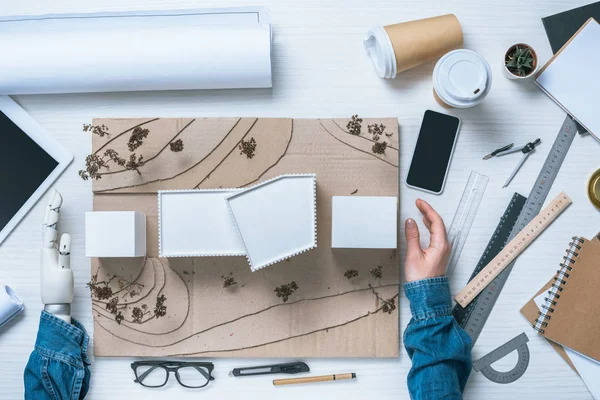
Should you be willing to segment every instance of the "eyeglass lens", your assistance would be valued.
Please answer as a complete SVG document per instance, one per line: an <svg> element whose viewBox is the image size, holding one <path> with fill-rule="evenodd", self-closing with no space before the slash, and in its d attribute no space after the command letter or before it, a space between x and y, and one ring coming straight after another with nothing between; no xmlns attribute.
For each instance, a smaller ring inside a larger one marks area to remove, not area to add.
<svg viewBox="0 0 600 400"><path fill-rule="evenodd" d="M184 385L184 386L197 388L202 387L208 384L210 376L210 373L207 368L200 366L185 366L180 368L176 372L176 376L180 384Z"/></svg>
<svg viewBox="0 0 600 400"><path fill-rule="evenodd" d="M163 386L167 382L168 378L168 371L164 367L155 365L138 365L136 370L138 382L144 386L151 387L158 387Z"/></svg>

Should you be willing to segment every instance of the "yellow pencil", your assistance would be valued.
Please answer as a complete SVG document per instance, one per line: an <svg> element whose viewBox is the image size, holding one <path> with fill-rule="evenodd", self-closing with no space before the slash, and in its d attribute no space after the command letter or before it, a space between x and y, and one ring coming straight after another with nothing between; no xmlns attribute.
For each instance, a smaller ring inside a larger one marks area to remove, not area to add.
<svg viewBox="0 0 600 400"><path fill-rule="evenodd" d="M356 378L356 373L346 373L344 374L339 374L319 376L313 376L309 377L297 378L281 379L273 380L273 384L276 386L295 384L322 382L334 381L354 379Z"/></svg>

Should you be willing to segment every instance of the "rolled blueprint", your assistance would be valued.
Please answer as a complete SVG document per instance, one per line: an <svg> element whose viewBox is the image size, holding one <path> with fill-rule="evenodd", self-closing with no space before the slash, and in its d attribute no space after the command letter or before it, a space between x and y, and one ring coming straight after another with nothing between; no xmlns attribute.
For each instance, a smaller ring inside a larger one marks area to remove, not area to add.
<svg viewBox="0 0 600 400"><path fill-rule="evenodd" d="M271 34L270 17L264 8L244 8L148 12L52 15L33 17L9 17L0 19L0 94L26 94L200 89L257 88L272 87L271 72Z"/></svg>
<svg viewBox="0 0 600 400"><path fill-rule="evenodd" d="M21 301L10 287L4 285L0 285L0 328L21 312L24 308L23 302Z"/></svg>

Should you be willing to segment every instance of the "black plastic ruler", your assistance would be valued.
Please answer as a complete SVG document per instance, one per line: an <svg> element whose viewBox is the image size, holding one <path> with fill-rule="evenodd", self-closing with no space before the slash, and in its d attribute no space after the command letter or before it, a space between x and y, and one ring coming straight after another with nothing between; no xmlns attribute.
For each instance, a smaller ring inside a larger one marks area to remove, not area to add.
<svg viewBox="0 0 600 400"><path fill-rule="evenodd" d="M576 126L573 120L567 116L550 151L527 199L520 195L515 194L486 249L474 271L472 277L476 276L502 249L504 245L514 238L541 210L577 132ZM453 310L454 317L470 336L474 346L498 298L503 287L507 280L514 265L514 261L501 273L465 308L457 304Z"/></svg>
<svg viewBox="0 0 600 400"><path fill-rule="evenodd" d="M469 280L470 281L503 249L507 242L527 199L522 195L515 193L509 203L479 261ZM464 308L457 303L453 310L453 314L459 325L465 329L471 338L474 344L486 321L494 304L489 301L496 301L488 296L482 297L489 291L487 290L480 294L477 298ZM494 287L490 290L495 292L497 283L495 279L488 287Z"/></svg>

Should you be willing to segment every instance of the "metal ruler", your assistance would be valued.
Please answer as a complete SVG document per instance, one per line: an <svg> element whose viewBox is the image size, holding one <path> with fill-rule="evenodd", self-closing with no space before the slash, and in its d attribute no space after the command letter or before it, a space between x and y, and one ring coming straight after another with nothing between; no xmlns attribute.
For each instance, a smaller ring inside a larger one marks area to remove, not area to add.
<svg viewBox="0 0 600 400"><path fill-rule="evenodd" d="M514 382L522 376L527 369L530 359L530 355L527 343L529 340L525 332L521 334L502 345L480 359L472 362L473 368L476 372L481 372L487 378L495 383L506 384ZM518 351L518 359L516 365L510 371L502 372L495 370L491 365L514 351Z"/></svg>
<svg viewBox="0 0 600 400"><path fill-rule="evenodd" d="M485 265L502 250L505 244L513 238L539 213L577 132L574 121L568 115L563 124L531 191L507 237L495 236L505 234L509 223L500 223L501 232L495 233L474 272L472 277L476 276ZM453 309L453 313L458 322L470 336L474 345L483 328L503 287L506 282L514 265L514 261L506 268L465 308L457 304ZM513 202L506 211L510 213L511 220L515 216Z"/></svg>
<svg viewBox="0 0 600 400"><path fill-rule="evenodd" d="M472 170L460 200L450 227L448 231L448 239L452 249L451 257L446 270L446 275L450 275L454 269L458 261L476 215L487 185L490 178Z"/></svg>
<svg viewBox="0 0 600 400"><path fill-rule="evenodd" d="M507 267L512 264L521 253L555 220L572 202L570 198L563 192L562 192L552 200L550 204L546 207L528 223L526 227L519 232L472 280L455 296L455 300L463 307L467 306L471 301L489 285L491 281L495 278Z"/></svg>

